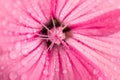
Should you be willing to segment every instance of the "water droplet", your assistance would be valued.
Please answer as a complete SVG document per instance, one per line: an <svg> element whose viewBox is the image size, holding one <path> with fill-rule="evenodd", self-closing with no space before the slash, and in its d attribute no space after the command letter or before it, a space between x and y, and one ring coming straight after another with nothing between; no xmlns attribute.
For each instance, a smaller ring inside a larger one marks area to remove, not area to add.
<svg viewBox="0 0 120 80"><path fill-rule="evenodd" d="M56 69L54 70L58 72L59 70L60 69Z"/></svg>
<svg viewBox="0 0 120 80"><path fill-rule="evenodd" d="M98 79L99 80L103 80L103 78L99 76Z"/></svg>
<svg viewBox="0 0 120 80"><path fill-rule="evenodd" d="M66 74L67 72L67 70L63 70L63 74Z"/></svg>
<svg viewBox="0 0 120 80"><path fill-rule="evenodd" d="M26 61L22 60L21 63L23 66L27 66L28 63Z"/></svg>
<svg viewBox="0 0 120 80"><path fill-rule="evenodd" d="M120 9L120 5L118 5L119 10Z"/></svg>
<svg viewBox="0 0 120 80"><path fill-rule="evenodd" d="M22 50L22 54L24 55L27 55L28 53L28 51L26 50Z"/></svg>
<svg viewBox="0 0 120 80"><path fill-rule="evenodd" d="M16 72L10 72L9 76L10 80L16 80L18 76Z"/></svg>
<svg viewBox="0 0 120 80"><path fill-rule="evenodd" d="M60 16L62 19L63 15L63 14L61 14Z"/></svg>
<svg viewBox="0 0 120 80"><path fill-rule="evenodd" d="M116 2L113 0L107 0L110 1L108 2L112 4Z"/></svg>
<svg viewBox="0 0 120 80"><path fill-rule="evenodd" d="M9 31L5 30L3 32L4 35L8 34L8 32Z"/></svg>
<svg viewBox="0 0 120 80"><path fill-rule="evenodd" d="M21 44L22 43L18 42L15 44L15 48L17 52L20 51L21 51Z"/></svg>
<svg viewBox="0 0 120 80"><path fill-rule="evenodd" d="M4 20L0 23L4 26L8 23L6 22L8 21Z"/></svg>
<svg viewBox="0 0 120 80"><path fill-rule="evenodd" d="M111 76L111 80L115 80L113 76Z"/></svg>
<svg viewBox="0 0 120 80"><path fill-rule="evenodd" d="M31 38L33 36L30 34L25 35L28 37L26 38Z"/></svg>
<svg viewBox="0 0 120 80"><path fill-rule="evenodd" d="M120 17L119 16L118 21L120 21Z"/></svg>
<svg viewBox="0 0 120 80"><path fill-rule="evenodd" d="M47 60L46 65L49 65L49 61L48 62Z"/></svg>
<svg viewBox="0 0 120 80"><path fill-rule="evenodd" d="M9 55L11 59L16 59L17 56L15 52L14 51L9 53L11 54Z"/></svg>
<svg viewBox="0 0 120 80"><path fill-rule="evenodd" d="M28 80L28 76L26 74L22 74L21 76L21 80Z"/></svg>
<svg viewBox="0 0 120 80"><path fill-rule="evenodd" d="M115 61L115 58L113 58L109 59L113 62Z"/></svg>
<svg viewBox="0 0 120 80"><path fill-rule="evenodd" d="M95 69L93 70L93 74L97 74L99 71Z"/></svg>
<svg viewBox="0 0 120 80"><path fill-rule="evenodd" d="M116 71L117 69L117 67L115 65L113 69Z"/></svg>
<svg viewBox="0 0 120 80"><path fill-rule="evenodd" d="M69 67L72 66L70 63L66 65Z"/></svg>
<svg viewBox="0 0 120 80"><path fill-rule="evenodd" d="M3 66L0 67L1 71L2 70L6 68Z"/></svg>
<svg viewBox="0 0 120 80"><path fill-rule="evenodd" d="M52 73L51 72L51 76L54 76L56 74Z"/></svg>
<svg viewBox="0 0 120 80"><path fill-rule="evenodd" d="M44 75L48 75L48 70L44 70L43 73Z"/></svg>

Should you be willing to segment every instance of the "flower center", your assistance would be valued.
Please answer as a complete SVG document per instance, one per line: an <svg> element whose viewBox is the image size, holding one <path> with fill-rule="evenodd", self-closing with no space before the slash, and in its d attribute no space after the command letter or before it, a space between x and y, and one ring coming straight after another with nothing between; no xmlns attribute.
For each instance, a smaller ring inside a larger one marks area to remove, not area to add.
<svg viewBox="0 0 120 80"><path fill-rule="evenodd" d="M60 21L55 18L54 18L52 19L46 24L45 23L45 27L44 25L42 31L41 29L41 34L46 36L48 37L44 37L42 38L47 38L49 39L45 39L45 41L48 47L52 44L57 45L61 45L63 40L65 43L65 41L68 37L68 36L70 29L69 27L65 27L65 25L60 23Z"/></svg>
<svg viewBox="0 0 120 80"><path fill-rule="evenodd" d="M52 42L58 45L60 45L61 41L63 41L65 38L65 33L63 33L63 31L62 27L57 27L59 28L52 28L48 33L49 38L50 37Z"/></svg>

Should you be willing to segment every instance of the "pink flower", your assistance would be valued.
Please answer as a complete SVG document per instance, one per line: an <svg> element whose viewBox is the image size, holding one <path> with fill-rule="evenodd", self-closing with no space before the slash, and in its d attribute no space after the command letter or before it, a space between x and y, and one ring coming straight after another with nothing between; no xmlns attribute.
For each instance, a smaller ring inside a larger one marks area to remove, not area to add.
<svg viewBox="0 0 120 80"><path fill-rule="evenodd" d="M119 7L120 1L118 0L0 0L0 80L120 80L120 40L120 11Z"/></svg>

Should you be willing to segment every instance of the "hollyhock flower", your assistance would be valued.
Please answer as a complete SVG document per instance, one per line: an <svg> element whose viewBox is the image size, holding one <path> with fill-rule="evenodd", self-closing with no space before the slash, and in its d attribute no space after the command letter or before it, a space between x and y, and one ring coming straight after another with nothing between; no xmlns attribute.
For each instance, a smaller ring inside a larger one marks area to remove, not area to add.
<svg viewBox="0 0 120 80"><path fill-rule="evenodd" d="M118 0L0 0L0 80L120 80L120 51L119 46L120 48L120 11L119 7L120 1Z"/></svg>

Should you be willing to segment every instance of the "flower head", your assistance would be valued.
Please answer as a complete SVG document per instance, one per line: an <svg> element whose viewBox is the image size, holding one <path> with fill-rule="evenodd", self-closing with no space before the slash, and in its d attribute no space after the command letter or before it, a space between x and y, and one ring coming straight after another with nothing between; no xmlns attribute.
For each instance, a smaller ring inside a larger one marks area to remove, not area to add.
<svg viewBox="0 0 120 80"><path fill-rule="evenodd" d="M119 50L120 44L120 11L119 6L120 2L116 0L58 0L0 0L0 80L119 80L120 70L120 48Z"/></svg>

